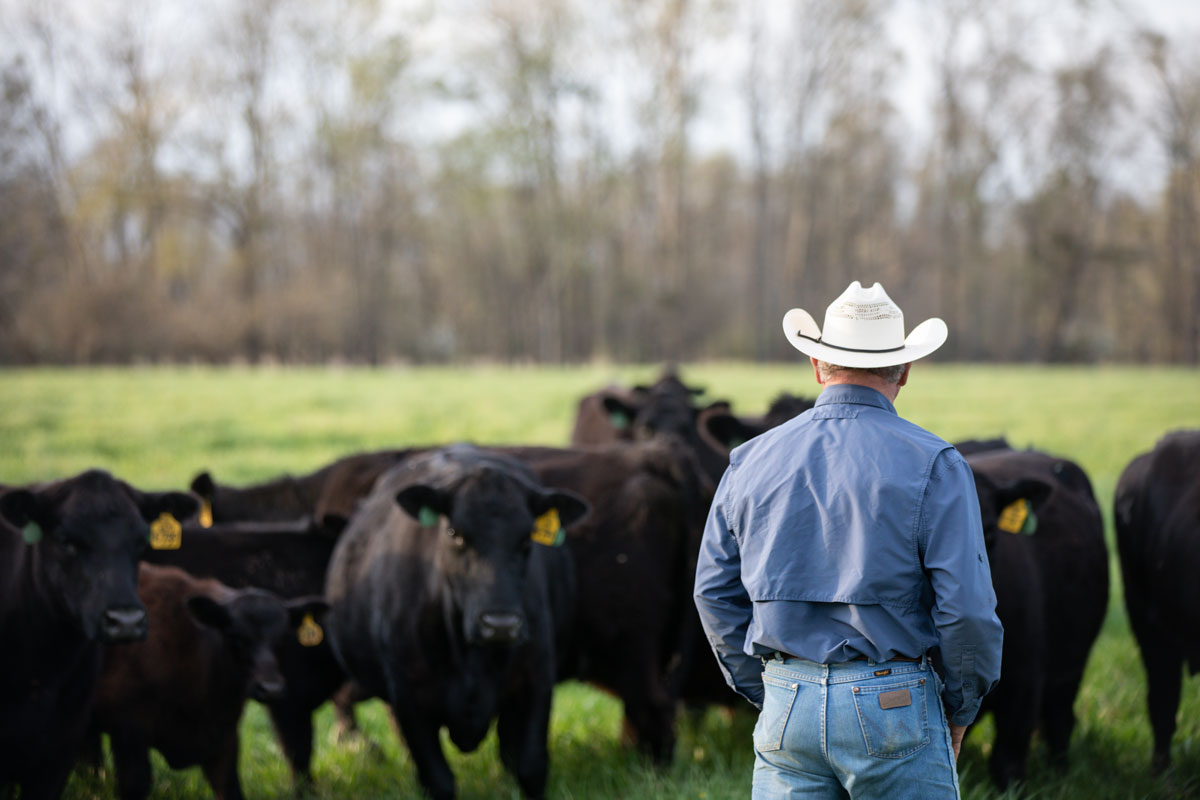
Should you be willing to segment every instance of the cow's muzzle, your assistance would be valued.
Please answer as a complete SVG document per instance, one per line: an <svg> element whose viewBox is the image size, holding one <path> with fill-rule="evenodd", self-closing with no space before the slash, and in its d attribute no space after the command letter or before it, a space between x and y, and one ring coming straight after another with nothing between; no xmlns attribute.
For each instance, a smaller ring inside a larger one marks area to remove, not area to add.
<svg viewBox="0 0 1200 800"><path fill-rule="evenodd" d="M488 643L509 643L517 641L521 634L523 622L522 618L519 614L506 612L483 612L479 618L479 634L482 641Z"/></svg>
<svg viewBox="0 0 1200 800"><path fill-rule="evenodd" d="M286 684L283 678L280 677L276 679L272 679L256 681L252 687L251 694L252 698L260 702L264 702L278 699L283 696L286 688Z"/></svg>
<svg viewBox="0 0 1200 800"><path fill-rule="evenodd" d="M146 638L148 630L148 622L145 609L140 607L108 608L102 616L101 625L101 637L104 642L119 642L139 640Z"/></svg>

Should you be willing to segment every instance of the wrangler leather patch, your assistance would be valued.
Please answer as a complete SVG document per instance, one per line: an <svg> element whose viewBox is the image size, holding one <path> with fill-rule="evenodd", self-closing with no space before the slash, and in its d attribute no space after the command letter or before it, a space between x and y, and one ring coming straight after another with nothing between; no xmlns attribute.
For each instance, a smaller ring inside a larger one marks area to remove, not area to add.
<svg viewBox="0 0 1200 800"><path fill-rule="evenodd" d="M888 669L878 670L873 673L875 677L881 677L886 676L891 674L891 668Z"/></svg>
<svg viewBox="0 0 1200 800"><path fill-rule="evenodd" d="M889 709L910 706L912 702L909 689L898 690L880 693L879 698L879 702L881 709Z"/></svg>

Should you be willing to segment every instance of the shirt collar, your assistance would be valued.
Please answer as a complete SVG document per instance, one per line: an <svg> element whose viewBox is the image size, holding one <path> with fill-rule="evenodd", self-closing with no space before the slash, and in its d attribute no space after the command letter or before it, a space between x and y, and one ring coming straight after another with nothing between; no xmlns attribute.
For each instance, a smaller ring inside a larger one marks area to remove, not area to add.
<svg viewBox="0 0 1200 800"><path fill-rule="evenodd" d="M850 384L837 384L823 389L814 404L818 407L829 404L840 403L865 405L880 408L893 414L897 413L893 404L880 392L872 388L860 385Z"/></svg>

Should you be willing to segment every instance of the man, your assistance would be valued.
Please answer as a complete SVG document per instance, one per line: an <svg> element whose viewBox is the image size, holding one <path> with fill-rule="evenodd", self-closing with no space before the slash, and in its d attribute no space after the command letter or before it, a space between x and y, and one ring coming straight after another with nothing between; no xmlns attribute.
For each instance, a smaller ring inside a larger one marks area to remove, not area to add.
<svg viewBox="0 0 1200 800"><path fill-rule="evenodd" d="M973 475L961 455L948 443L898 416L892 403L908 379L912 362L938 349L948 336L944 321L930 318L905 337L902 313L878 283L866 290L856 281L827 309L823 330L802 308L789 311L782 322L788 341L809 357L822 390L815 408L735 449L716 493L703 536L694 595L706 633L730 685L762 711L754 732L753 797L914 798L959 798L956 761L963 734L999 677L1002 644ZM945 681L931 666L928 651L938 648Z"/></svg>

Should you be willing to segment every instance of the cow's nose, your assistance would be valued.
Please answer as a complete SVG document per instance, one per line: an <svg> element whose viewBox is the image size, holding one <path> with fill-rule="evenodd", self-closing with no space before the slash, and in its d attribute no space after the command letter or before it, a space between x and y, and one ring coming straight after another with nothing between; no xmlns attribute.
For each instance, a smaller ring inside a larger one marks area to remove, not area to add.
<svg viewBox="0 0 1200 800"><path fill-rule="evenodd" d="M481 638L487 642L511 642L516 640L521 632L522 620L520 614L504 612L486 612L481 614L479 619Z"/></svg>
<svg viewBox="0 0 1200 800"><path fill-rule="evenodd" d="M134 607L108 609L104 612L101 624L101 632L104 640L110 642L130 641L144 639L147 633L147 618L145 609Z"/></svg>
<svg viewBox="0 0 1200 800"><path fill-rule="evenodd" d="M282 677L281 678L256 681L251 692L253 698L261 702L280 698L284 693L286 684Z"/></svg>

